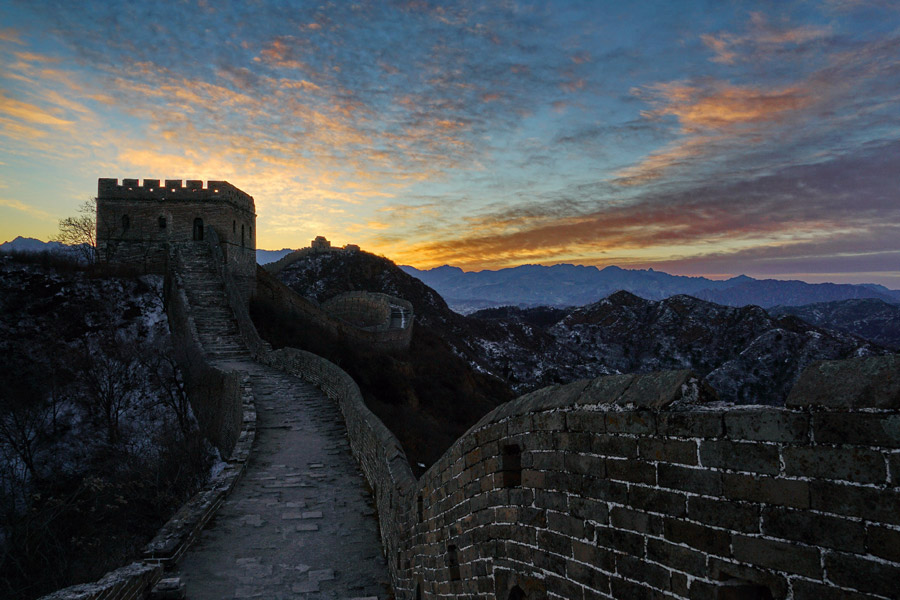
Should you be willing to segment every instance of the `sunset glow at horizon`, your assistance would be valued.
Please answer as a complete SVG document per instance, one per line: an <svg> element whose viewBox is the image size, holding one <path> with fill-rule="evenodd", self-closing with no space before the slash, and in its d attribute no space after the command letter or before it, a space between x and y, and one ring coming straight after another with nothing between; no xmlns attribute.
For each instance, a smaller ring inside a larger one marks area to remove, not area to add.
<svg viewBox="0 0 900 600"><path fill-rule="evenodd" d="M0 242L20 235L48 240L57 231L57 222L97 192L97 178L227 180L256 199L258 248L303 248L318 234L422 269L447 264L471 270L558 263L657 269L675 274L879 283L900 290L900 4L879 0L826 0L767 2L552 2L396 0L324 3L295 2L217 3L208 1L55 3L3 0L0 11Z"/></svg>

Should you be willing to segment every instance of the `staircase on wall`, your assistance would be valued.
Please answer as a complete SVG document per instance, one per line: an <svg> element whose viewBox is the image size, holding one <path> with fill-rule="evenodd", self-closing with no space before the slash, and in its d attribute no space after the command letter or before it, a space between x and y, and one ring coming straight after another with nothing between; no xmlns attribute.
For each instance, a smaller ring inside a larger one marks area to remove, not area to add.
<svg viewBox="0 0 900 600"><path fill-rule="evenodd" d="M203 242L185 244L179 249L182 261L184 284L202 346L208 358L214 361L241 359L250 359L251 355L242 340L234 314L228 302L223 281L218 272L209 245Z"/></svg>

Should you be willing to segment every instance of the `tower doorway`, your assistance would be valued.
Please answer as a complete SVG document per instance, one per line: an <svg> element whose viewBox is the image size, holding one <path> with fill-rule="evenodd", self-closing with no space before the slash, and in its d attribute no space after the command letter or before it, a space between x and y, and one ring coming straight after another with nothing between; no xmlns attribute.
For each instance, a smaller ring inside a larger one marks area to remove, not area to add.
<svg viewBox="0 0 900 600"><path fill-rule="evenodd" d="M204 227L202 218L194 218L193 227L193 241L203 241L204 237Z"/></svg>

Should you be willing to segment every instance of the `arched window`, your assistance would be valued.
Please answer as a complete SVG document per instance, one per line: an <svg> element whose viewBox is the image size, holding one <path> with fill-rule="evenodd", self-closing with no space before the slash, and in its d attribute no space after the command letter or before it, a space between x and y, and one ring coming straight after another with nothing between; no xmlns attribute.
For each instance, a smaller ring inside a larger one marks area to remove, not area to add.
<svg viewBox="0 0 900 600"><path fill-rule="evenodd" d="M508 600L526 600L526 596L523 590L517 585L510 590L508 597Z"/></svg>
<svg viewBox="0 0 900 600"><path fill-rule="evenodd" d="M241 230L241 247L243 248L245 245L245 227L242 223Z"/></svg>
<svg viewBox="0 0 900 600"><path fill-rule="evenodd" d="M130 227L130 218L128 214L122 216L121 220L123 233L128 231Z"/></svg>
<svg viewBox="0 0 900 600"><path fill-rule="evenodd" d="M194 218L193 227L193 241L203 241L204 237L204 227L202 218Z"/></svg>
<svg viewBox="0 0 900 600"><path fill-rule="evenodd" d="M158 220L158 224L160 229L165 229L167 225L167 220L165 216L159 216Z"/></svg>

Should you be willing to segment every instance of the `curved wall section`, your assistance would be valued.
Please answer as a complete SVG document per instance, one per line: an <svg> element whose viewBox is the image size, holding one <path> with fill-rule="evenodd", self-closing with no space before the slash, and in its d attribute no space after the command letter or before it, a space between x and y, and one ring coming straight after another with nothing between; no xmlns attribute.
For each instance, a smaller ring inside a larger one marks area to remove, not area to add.
<svg viewBox="0 0 900 600"><path fill-rule="evenodd" d="M894 356L813 366L802 379L788 409L722 406L708 401L707 391L687 372L615 376L538 391L498 408L467 433L421 480L410 511L417 517L400 536L404 548L396 588L401 597L415 597L417 587L424 598L671 598L896 598L900 576L900 360ZM839 381L847 397L829 399L827 408L815 394Z"/></svg>

